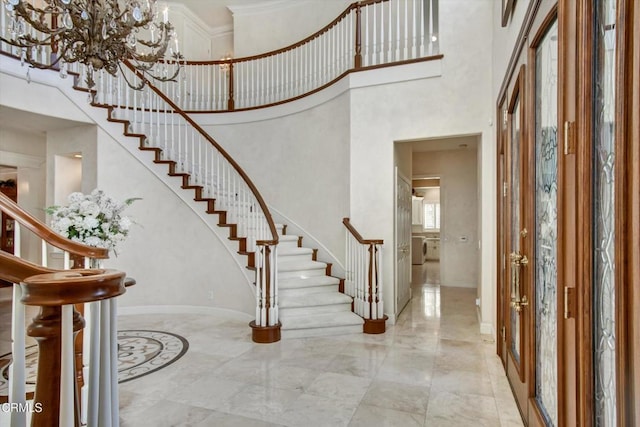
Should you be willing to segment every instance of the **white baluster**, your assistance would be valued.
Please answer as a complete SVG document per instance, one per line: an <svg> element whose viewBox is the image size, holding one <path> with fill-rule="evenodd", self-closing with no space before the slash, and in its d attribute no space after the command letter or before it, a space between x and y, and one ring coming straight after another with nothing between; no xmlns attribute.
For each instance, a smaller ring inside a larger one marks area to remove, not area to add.
<svg viewBox="0 0 640 427"><path fill-rule="evenodd" d="M41 264L44 268L48 266L48 248L46 240L42 240L41 243ZM14 236L14 240L18 240L15 238Z"/></svg>
<svg viewBox="0 0 640 427"><path fill-rule="evenodd" d="M61 356L60 379L60 412L59 417L60 427L73 427L75 420L74 406L75 408L74 387L75 380L74 361L73 319L73 305L63 305L61 315Z"/></svg>
<svg viewBox="0 0 640 427"><path fill-rule="evenodd" d="M26 391L25 386L26 382L25 341L25 306L20 302L22 295L22 289L20 284L13 284L12 318L12 329L11 333L12 345L12 362L9 368L9 402L24 405L26 404ZM10 415L12 427L26 427L26 412L20 411L12 411ZM15 229L17 232L17 221Z"/></svg>
<svg viewBox="0 0 640 427"><path fill-rule="evenodd" d="M111 329L110 331L111 322L110 311L111 299L99 301L100 307L100 326L99 363L100 369L99 374L100 382L99 380L98 417L98 425L112 426L112 417L111 406L113 403L111 400L112 393L111 372L111 360L112 354L110 350ZM117 387L117 384L113 385Z"/></svg>
<svg viewBox="0 0 640 427"><path fill-rule="evenodd" d="M88 322L85 332L83 355L83 360L85 359L85 366L88 371L85 375L86 383L87 404L86 408L87 416L87 426L97 426L99 417L100 370L100 312L101 306L100 302L92 302L85 305L89 312L84 314Z"/></svg>

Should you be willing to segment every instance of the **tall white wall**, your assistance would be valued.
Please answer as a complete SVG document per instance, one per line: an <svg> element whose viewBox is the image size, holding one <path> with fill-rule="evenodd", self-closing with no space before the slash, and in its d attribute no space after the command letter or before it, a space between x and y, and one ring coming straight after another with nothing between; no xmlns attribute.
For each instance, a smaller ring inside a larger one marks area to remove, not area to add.
<svg viewBox="0 0 640 427"><path fill-rule="evenodd" d="M484 332L491 332L494 305L495 223L495 149L493 123L494 110L491 89L491 44L493 0L448 0L440 2L441 51L444 55L442 62L442 77L352 90L351 96L351 150L350 155L351 215L354 222L360 224L362 235L382 238L387 242L393 242L394 216L394 142L444 136L481 134L482 194L479 207L482 213L481 242L482 269L480 279L482 289L481 308L482 327ZM384 260L385 304L390 311L393 306L394 257L393 245L388 245ZM445 25L453 22L464 22L464 25Z"/></svg>
<svg viewBox="0 0 640 427"><path fill-rule="evenodd" d="M255 298L251 286L221 240L212 231L172 190L151 174L148 169L98 127L97 140L98 155L97 178L99 188L112 197L121 200L133 197L143 198L130 205L125 212L138 224L133 226L117 257L113 256L106 262L106 266L124 271L130 276L137 280L137 284L127 290L120 302L123 306L186 306L213 307L235 310L251 314L255 313Z"/></svg>
<svg viewBox="0 0 640 427"><path fill-rule="evenodd" d="M434 196L441 201L441 208L440 245L441 281L441 286L478 287L478 260L479 256L478 243L478 229L477 170L476 149L418 152L413 154L413 171L416 176L425 175L440 176L440 190L429 188L424 200L433 200L433 192L438 193Z"/></svg>
<svg viewBox="0 0 640 427"><path fill-rule="evenodd" d="M285 47L308 37L328 24L347 8L353 2L349 0L297 0L290 1L267 2L263 4L236 6L229 8L233 11L234 31L234 49L235 57L249 56L263 53Z"/></svg>
<svg viewBox="0 0 640 427"><path fill-rule="evenodd" d="M350 124L349 95L346 93L314 108L276 118L248 121L231 125L208 125L204 128L221 144L249 175L269 205L273 207L318 239L340 260L344 260L344 227L341 219L349 214L349 146Z"/></svg>

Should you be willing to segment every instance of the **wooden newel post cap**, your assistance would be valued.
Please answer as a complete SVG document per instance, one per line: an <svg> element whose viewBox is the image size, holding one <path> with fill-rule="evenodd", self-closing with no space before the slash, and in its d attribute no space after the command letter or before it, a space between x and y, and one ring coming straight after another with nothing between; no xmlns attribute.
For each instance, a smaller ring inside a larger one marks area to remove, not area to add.
<svg viewBox="0 0 640 427"><path fill-rule="evenodd" d="M27 278L22 282L23 288L23 295L20 301L25 305L48 306L58 306L83 303L107 299L121 295L125 293L125 273L116 270L106 269L77 269L36 275Z"/></svg>

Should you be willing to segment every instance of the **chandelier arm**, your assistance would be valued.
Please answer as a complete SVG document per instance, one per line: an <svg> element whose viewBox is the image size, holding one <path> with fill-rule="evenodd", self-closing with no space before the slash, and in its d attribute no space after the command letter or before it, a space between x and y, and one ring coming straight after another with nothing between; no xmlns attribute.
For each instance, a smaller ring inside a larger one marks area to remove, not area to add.
<svg viewBox="0 0 640 427"><path fill-rule="evenodd" d="M22 36L18 39L14 40L7 39L1 36L0 35L0 40L5 43L9 44L16 47L29 49L38 46L43 46L47 45L51 43L51 37L47 37L46 39L40 40L35 39L30 36L26 37L27 36Z"/></svg>
<svg viewBox="0 0 640 427"><path fill-rule="evenodd" d="M118 63L118 67L120 70L120 72L128 86L134 90L141 90L147 83L148 82L143 73L135 72L136 76L140 79L140 83L137 85L132 84L128 78L122 66L121 62Z"/></svg>
<svg viewBox="0 0 640 427"><path fill-rule="evenodd" d="M16 5L14 10L18 16L26 21L30 25L38 31L45 34L56 35L64 31L66 28L52 29L43 23L43 19L48 15L52 16L58 12L48 9L52 8L42 9L38 8L29 3L22 1ZM35 20L31 18L32 13L36 13L39 19Z"/></svg>

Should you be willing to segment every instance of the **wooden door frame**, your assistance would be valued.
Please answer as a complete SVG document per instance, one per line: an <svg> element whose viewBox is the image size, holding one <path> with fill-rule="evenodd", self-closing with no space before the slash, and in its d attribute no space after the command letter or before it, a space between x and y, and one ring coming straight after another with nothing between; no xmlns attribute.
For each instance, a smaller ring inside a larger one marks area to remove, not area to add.
<svg viewBox="0 0 640 427"><path fill-rule="evenodd" d="M629 170L629 178L630 186L628 206L628 214L630 226L629 231L631 236L629 240L630 250L628 266L628 278L633 285L628 301L630 305L627 309L630 316L629 322L630 326L628 342L633 343L630 347L629 361L631 365L630 373L632 380L630 386L632 390L628 397L628 410L632 415L631 422L640 423L640 309L640 291L638 287L640 283L640 242L640 5L636 1L628 12L629 22L628 26L630 74L628 80L631 89L627 107L630 113L628 137L630 146L628 159L631 164Z"/></svg>
<svg viewBox="0 0 640 427"><path fill-rule="evenodd" d="M526 63L529 70L526 81L528 97L526 113L526 121L532 124L527 130L527 165L526 178L532 191L527 191L526 198L525 223L531 237L526 240L524 252L529 254L529 266L526 270L529 300L529 316L528 333L529 345L527 369L528 387L528 425L545 426L545 419L536 400L536 316L537 312L536 273L536 211L536 133L536 92L536 52L541 42L555 21L558 26L558 50L564 40L559 18L559 6L556 2L546 11L540 11L534 19L530 32ZM562 144L558 143L557 163L558 181L557 202L557 276L556 288L557 344L557 380L558 420L563 420L564 409L560 403L563 390L562 385L563 373L562 369L564 357L563 345L562 310L564 299L561 279L563 254L560 248L564 246L563 231L563 207L561 203L564 185L564 176L562 168ZM563 86L563 77L560 67L560 52L558 52L558 86L556 94L558 104L557 131L556 140L562 141L564 131L561 125L560 103Z"/></svg>
<svg viewBox="0 0 640 427"><path fill-rule="evenodd" d="M507 257L505 240L507 234L505 231L505 217L506 201L505 186L506 180L505 171L507 170L506 165L507 118L506 95L499 100L497 105L496 116L496 123L498 123L497 140L497 151L496 163L497 167L496 210L497 225L496 230L497 251L496 270L498 272L497 277L496 305L498 330L496 335L496 351L502 362L506 368L506 357L507 353L506 344L506 326L504 309L506 302L507 277L506 260Z"/></svg>
<svg viewBox="0 0 640 427"><path fill-rule="evenodd" d="M615 232L616 352L617 426L637 425L640 420L640 316L637 309L640 302L640 244L640 123L640 59L640 7L635 0L617 0L616 38L615 163ZM577 18L578 60L579 64L577 110L582 112L577 128L577 140L582 142L576 146L578 159L577 170L578 182L588 183L588 190L577 193L578 241L578 279L585 287L578 294L578 337L578 414L582 416L581 425L593 425L594 374L593 357L593 267L592 198L593 106L594 96L593 89L594 12L591 0L579 0Z"/></svg>

